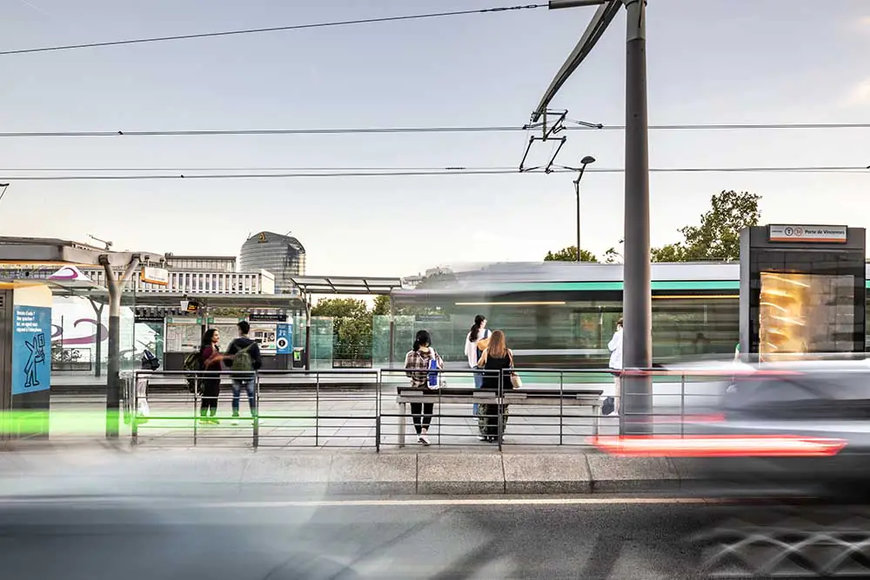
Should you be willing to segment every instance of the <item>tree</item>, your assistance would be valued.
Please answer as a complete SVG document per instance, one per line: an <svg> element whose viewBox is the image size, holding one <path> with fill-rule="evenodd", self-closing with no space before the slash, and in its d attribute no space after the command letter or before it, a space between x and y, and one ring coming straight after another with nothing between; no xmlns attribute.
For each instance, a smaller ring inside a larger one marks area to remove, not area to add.
<svg viewBox="0 0 870 580"><path fill-rule="evenodd" d="M370 353L372 337L372 316L363 300L345 298L325 299L318 302L311 312L312 316L333 317L333 335L335 347L335 359L357 359L366 358Z"/></svg>
<svg viewBox="0 0 870 580"><path fill-rule="evenodd" d="M335 298L333 299L322 299L313 307L311 312L312 316L318 316L340 318L352 318L364 316L368 313L367 305L363 300L346 298Z"/></svg>
<svg viewBox="0 0 870 580"><path fill-rule="evenodd" d="M390 314L390 304L391 298L387 295L380 295L375 297L373 311L373 315L381 315L381 316Z"/></svg>
<svg viewBox="0 0 870 580"><path fill-rule="evenodd" d="M687 226L678 230L684 237L683 241L652 249L651 260L655 262L679 262L705 260L735 261L739 259L740 252L739 243L739 232L746 227L758 225L760 218L758 204L762 196L746 192L738 192L731 190L722 192L711 197L711 210L702 215L699 226Z"/></svg>
<svg viewBox="0 0 870 580"><path fill-rule="evenodd" d="M624 256L621 252L617 250L617 247L612 247L605 251L604 256L604 263L608 264L619 263L624 260ZM618 244L620 246L624 245L624 240L620 240Z"/></svg>
<svg viewBox="0 0 870 580"><path fill-rule="evenodd" d="M573 262L577 261L577 246L569 246L554 253L552 252L548 252L543 261L569 261ZM598 262L597 257L587 250L581 249L580 252L580 261L585 262Z"/></svg>

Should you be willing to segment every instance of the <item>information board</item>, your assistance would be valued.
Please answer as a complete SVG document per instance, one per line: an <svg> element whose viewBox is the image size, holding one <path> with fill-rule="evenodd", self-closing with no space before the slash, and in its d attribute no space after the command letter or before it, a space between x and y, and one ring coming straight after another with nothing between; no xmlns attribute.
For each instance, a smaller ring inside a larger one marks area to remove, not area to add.
<svg viewBox="0 0 870 580"><path fill-rule="evenodd" d="M52 327L51 322L51 307L26 306L14 306L13 315L12 378L12 394L16 395L50 389L51 353L50 339Z"/></svg>

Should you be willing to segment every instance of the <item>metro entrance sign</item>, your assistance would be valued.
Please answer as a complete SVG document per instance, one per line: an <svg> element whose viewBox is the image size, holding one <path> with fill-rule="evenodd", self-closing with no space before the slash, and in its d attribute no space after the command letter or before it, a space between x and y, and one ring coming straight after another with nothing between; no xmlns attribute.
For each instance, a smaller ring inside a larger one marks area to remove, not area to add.
<svg viewBox="0 0 870 580"><path fill-rule="evenodd" d="M824 243L839 243L843 244L847 242L847 226L787 225L769 225L769 242L776 242Z"/></svg>

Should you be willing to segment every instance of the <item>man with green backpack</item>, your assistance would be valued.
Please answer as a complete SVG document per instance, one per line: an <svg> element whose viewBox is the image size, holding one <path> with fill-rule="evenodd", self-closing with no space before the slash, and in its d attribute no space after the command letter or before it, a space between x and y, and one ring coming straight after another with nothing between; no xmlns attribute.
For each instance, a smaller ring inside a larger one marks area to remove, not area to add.
<svg viewBox="0 0 870 580"><path fill-rule="evenodd" d="M238 424L241 388L246 388L252 417L256 416L257 410L255 391L255 372L261 368L262 364L261 354L258 343L249 338L250 324L246 321L239 321L238 326L240 336L231 343L226 353L225 363L230 370L239 373L232 376L233 390L232 410L233 420L232 424Z"/></svg>

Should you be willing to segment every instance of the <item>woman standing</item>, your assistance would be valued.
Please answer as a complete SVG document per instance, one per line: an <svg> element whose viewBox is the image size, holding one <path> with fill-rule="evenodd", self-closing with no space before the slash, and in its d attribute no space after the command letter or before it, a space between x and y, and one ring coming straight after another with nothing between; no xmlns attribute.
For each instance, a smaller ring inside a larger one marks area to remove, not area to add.
<svg viewBox="0 0 870 580"><path fill-rule="evenodd" d="M434 360L434 368L443 369L443 361L431 345L431 338L427 330L419 330L416 335L412 350L406 354L405 369L418 369L413 372L409 371L405 373L411 380L411 387L423 389L423 394L436 391L430 388L428 377L429 373L423 372L431 368ZM411 410L412 418L419 443L425 446L431 445L428 436L428 430L431 423L433 412L433 403L411 403Z"/></svg>
<svg viewBox="0 0 870 580"><path fill-rule="evenodd" d="M502 392L512 388L510 375L504 372L505 369L513 368L513 356L511 351L507 348L505 334L498 329L492 333L488 347L483 353L477 367L490 371L484 375L482 389L499 392L500 384ZM503 433L507 420L507 405L487 404L479 404L478 417L478 425L486 441L494 442L498 440ZM501 434L499 430L499 415L501 415Z"/></svg>
<svg viewBox="0 0 870 580"><path fill-rule="evenodd" d="M486 328L487 324L487 319L482 315L477 315L471 328L467 336L464 351L471 369L476 369L483 352L487 348L491 334L491 331ZM483 381L483 375L479 373L473 375L474 389L480 389ZM473 416L478 416L478 403L473 403ZM478 440L486 440L482 430L478 436Z"/></svg>
<svg viewBox="0 0 870 580"><path fill-rule="evenodd" d="M618 318L615 332L608 344L608 348L611 354L609 362L609 366L614 377L614 397L607 397L602 406L602 414L609 415L615 412L618 413L621 394L621 378L623 366L623 318Z"/></svg>
<svg viewBox="0 0 870 580"><path fill-rule="evenodd" d="M214 418L217 410L220 387L221 377L206 374L203 380L202 399L200 411L201 422L206 423L219 424L218 420ZM215 329L209 329L203 335L200 350L200 355L203 371L221 371L224 357L220 352L218 343L220 338L219 332Z"/></svg>
<svg viewBox="0 0 870 580"><path fill-rule="evenodd" d="M464 350L469 364L470 368L476 368L484 350L487 348L491 332L486 328L487 322L486 318L482 315L477 315L474 320L474 323L467 336ZM481 388L482 384L482 375L474 374L474 384L475 388Z"/></svg>

